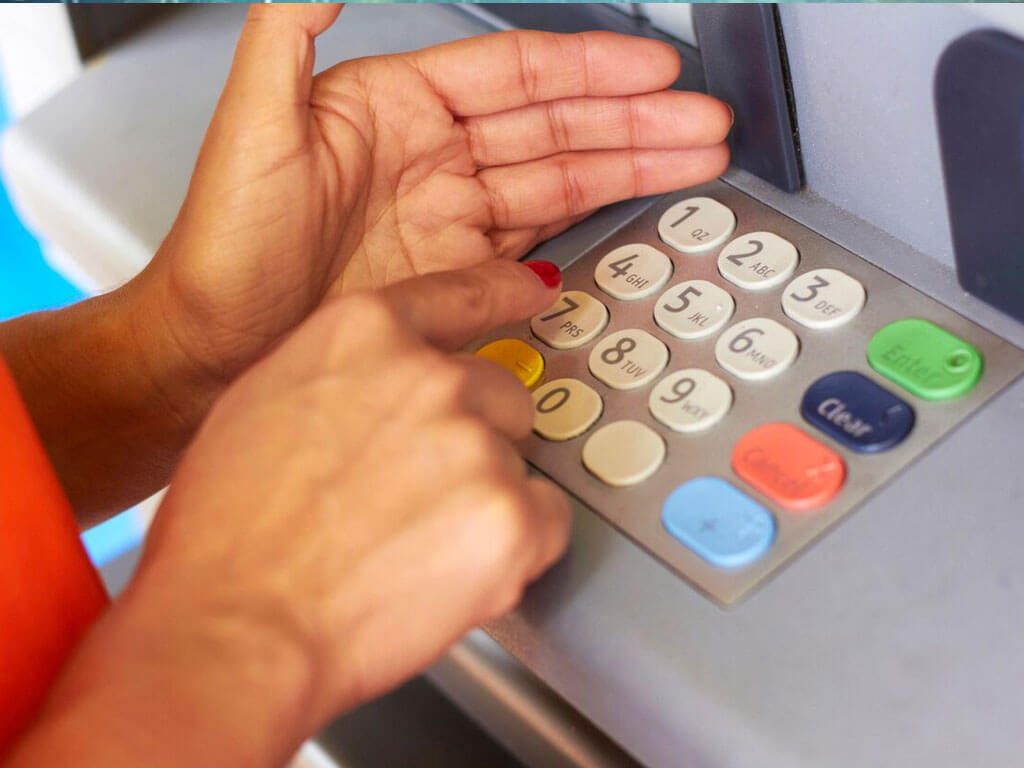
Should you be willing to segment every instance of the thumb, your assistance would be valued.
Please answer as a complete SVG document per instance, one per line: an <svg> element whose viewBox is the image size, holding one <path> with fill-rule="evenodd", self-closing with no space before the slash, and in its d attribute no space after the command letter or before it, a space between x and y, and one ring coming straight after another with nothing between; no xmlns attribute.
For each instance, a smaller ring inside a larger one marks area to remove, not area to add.
<svg viewBox="0 0 1024 768"><path fill-rule="evenodd" d="M458 349L478 337L503 325L523 320L549 307L558 299L562 276L555 265L542 261L520 262L497 260L465 269L434 273L397 283L385 289L382 293L400 315L429 342L447 350Z"/></svg>
<svg viewBox="0 0 1024 768"><path fill-rule="evenodd" d="M308 105L315 54L314 38L335 22L343 4L300 4L258 4L251 6L237 46L231 69L220 103L220 109L250 124L278 118L301 117Z"/></svg>

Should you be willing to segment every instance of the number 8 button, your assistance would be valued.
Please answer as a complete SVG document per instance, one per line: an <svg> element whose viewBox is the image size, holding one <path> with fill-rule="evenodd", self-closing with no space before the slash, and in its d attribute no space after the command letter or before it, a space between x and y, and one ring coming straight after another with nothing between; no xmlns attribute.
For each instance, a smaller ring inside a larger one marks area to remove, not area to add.
<svg viewBox="0 0 1024 768"><path fill-rule="evenodd" d="M611 388L623 390L633 389L643 386L660 374L667 364L670 355L665 344L642 329L628 329L609 335L594 347L589 358L589 367L592 374Z"/></svg>
<svg viewBox="0 0 1024 768"><path fill-rule="evenodd" d="M783 309L787 316L812 329L824 329L833 328L846 323L858 314L864 305L866 297L864 289L860 282L838 270L823 268L810 271L797 277L785 289L782 302Z"/></svg>

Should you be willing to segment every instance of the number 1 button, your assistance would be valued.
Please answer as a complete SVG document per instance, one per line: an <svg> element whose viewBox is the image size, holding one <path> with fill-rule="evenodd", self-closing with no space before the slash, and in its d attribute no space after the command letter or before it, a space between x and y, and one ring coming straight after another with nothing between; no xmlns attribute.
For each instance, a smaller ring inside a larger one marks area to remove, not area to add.
<svg viewBox="0 0 1024 768"><path fill-rule="evenodd" d="M584 345L603 331L608 322L609 314L605 305L585 292L579 291L565 291L552 307L531 319L531 330L538 338L555 349L570 349Z"/></svg>
<svg viewBox="0 0 1024 768"><path fill-rule="evenodd" d="M703 197L687 198L671 206L659 219L658 232L661 239L672 248L685 253L700 253L718 246L730 236L736 226L736 218L732 210L711 198Z"/></svg>

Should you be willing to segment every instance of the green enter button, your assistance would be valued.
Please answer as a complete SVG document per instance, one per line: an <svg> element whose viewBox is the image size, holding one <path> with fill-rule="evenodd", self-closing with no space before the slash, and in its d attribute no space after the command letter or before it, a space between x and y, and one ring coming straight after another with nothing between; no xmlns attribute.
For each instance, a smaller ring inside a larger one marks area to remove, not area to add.
<svg viewBox="0 0 1024 768"><path fill-rule="evenodd" d="M961 396L973 388L980 377L983 365L982 356L975 347L931 322L921 319L909 318L894 322L880 329L869 342L867 355L870 365L877 371L917 396L930 400L947 400Z"/></svg>

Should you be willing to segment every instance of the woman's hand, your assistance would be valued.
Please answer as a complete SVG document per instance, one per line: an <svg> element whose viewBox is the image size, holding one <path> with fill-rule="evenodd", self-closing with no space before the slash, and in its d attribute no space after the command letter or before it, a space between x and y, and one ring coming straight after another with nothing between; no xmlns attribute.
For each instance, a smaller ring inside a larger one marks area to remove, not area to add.
<svg viewBox="0 0 1024 768"><path fill-rule="evenodd" d="M329 717L392 687L429 664L466 630L513 607L525 587L559 556L567 542L571 514L565 494L541 477L530 476L512 443L529 433L534 413L530 394L513 375L482 357L445 354L490 329L546 309L558 296L521 263L501 262L401 282L378 294L357 294L329 302L219 400L185 455L156 518L136 578L125 595L87 640L17 765L278 766Z"/></svg>
<svg viewBox="0 0 1024 768"><path fill-rule="evenodd" d="M567 35L519 31L476 37L411 53L346 61L313 77L314 38L334 22L339 6L256 6L250 10L229 79L209 129L181 215L144 280L158 285L165 316L183 349L202 367L227 380L258 357L329 295L381 286L419 274L477 264L496 258L517 258L599 206L625 198L667 191L710 179L725 169L729 154L723 142L732 120L728 106L706 95L664 90L678 77L678 54L661 42L600 32Z"/></svg>

